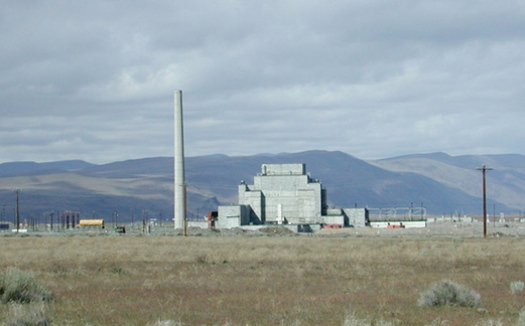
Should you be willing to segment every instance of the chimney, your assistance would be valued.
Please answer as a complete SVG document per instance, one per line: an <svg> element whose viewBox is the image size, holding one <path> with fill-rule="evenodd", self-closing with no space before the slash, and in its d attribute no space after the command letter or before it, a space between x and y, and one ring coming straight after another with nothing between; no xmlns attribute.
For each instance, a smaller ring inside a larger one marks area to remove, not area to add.
<svg viewBox="0 0 525 326"><path fill-rule="evenodd" d="M186 200L185 187L184 152L183 122L182 99L182 91L177 89L174 93L174 173L174 225L175 229L184 229L185 220L185 206Z"/></svg>

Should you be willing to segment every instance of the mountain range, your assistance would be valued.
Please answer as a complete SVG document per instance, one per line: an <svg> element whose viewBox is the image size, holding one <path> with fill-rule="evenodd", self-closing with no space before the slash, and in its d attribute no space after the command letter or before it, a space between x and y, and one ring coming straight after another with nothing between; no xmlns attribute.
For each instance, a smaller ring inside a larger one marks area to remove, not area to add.
<svg viewBox="0 0 525 326"><path fill-rule="evenodd" d="M305 163L307 171L313 179L319 179L327 191L329 205L339 207L367 207L376 208L424 206L429 214L480 214L482 210L482 173L477 169L485 165L493 170L487 171L487 206L506 213L518 213L525 209L525 156L516 154L451 156L444 153L419 154L366 161L342 152L313 150L297 153L264 154L233 157L219 155L188 157L185 162L189 219L204 216L209 210L216 210L218 205L237 203L237 185L242 181L251 184L264 163ZM66 210L79 211L83 218L99 217L110 219L118 213L119 221L139 220L143 214L165 221L173 218L173 157L157 157L124 161L98 165L80 161L65 161L45 163L25 162L0 163L0 216L3 220L12 221L16 203L15 189L21 189L19 199L21 216L40 218L51 211L58 212Z"/></svg>

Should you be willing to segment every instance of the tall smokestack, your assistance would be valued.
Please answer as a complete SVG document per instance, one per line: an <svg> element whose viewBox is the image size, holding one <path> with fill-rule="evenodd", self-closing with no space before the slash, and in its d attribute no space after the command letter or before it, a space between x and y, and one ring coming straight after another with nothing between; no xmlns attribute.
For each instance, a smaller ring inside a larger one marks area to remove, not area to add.
<svg viewBox="0 0 525 326"><path fill-rule="evenodd" d="M174 92L174 130L174 189L174 225L175 229L183 229L185 221L185 206L186 198L185 189L184 154L183 123L182 98L182 91L178 90Z"/></svg>

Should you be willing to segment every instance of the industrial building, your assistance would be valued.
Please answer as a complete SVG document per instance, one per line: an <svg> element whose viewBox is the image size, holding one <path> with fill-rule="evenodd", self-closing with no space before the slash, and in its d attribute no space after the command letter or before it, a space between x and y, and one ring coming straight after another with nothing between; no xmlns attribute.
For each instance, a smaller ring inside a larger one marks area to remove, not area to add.
<svg viewBox="0 0 525 326"><path fill-rule="evenodd" d="M314 230L324 226L335 227L343 227L347 226L360 227L368 225L368 211L364 208L328 208L326 190L319 180L312 178L307 174L305 164L262 164L260 173L255 176L253 184L249 185L242 181L238 187L239 205L219 206L218 211L218 228L225 228L277 224L282 225L297 226L298 231L305 228Z"/></svg>

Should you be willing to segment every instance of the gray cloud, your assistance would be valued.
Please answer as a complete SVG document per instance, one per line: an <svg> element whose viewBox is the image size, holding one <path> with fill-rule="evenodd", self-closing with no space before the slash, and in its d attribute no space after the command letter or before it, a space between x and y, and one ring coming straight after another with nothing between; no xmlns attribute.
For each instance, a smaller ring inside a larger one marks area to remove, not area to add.
<svg viewBox="0 0 525 326"><path fill-rule="evenodd" d="M376 158L420 152L442 151L452 154L524 153L518 141L523 138L525 60L525 5L519 1L496 3L492 1L354 1L350 2L292 1L243 2L239 1L93 1L86 3L55 0L42 2L7 0L0 12L0 133L1 161L74 159L78 158L97 163L140 157L173 155L173 90L182 88L184 95L186 154L191 156L212 154L249 155L264 152L291 152L312 149L340 150L362 158Z"/></svg>

